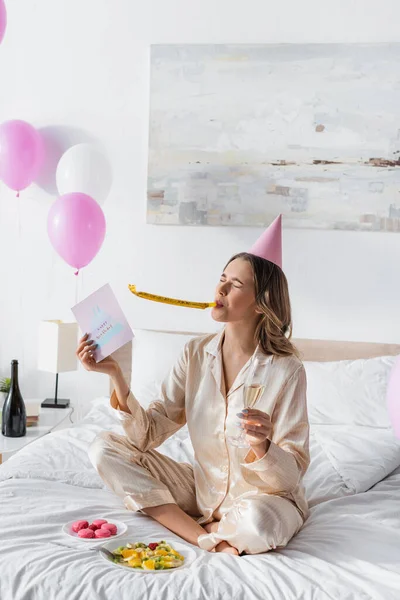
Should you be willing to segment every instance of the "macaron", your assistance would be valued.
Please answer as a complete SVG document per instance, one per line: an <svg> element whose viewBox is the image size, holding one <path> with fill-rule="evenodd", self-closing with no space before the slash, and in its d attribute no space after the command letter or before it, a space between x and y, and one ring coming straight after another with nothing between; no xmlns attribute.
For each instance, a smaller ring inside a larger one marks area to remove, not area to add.
<svg viewBox="0 0 400 600"><path fill-rule="evenodd" d="M78 532L82 529L84 529L88 527L89 525L88 521L84 520L78 520L72 524L72 529L74 532Z"/></svg>
<svg viewBox="0 0 400 600"><path fill-rule="evenodd" d="M97 519L93 521L92 524L97 526L99 528L104 524L108 522L107 520L101 519Z"/></svg>
<svg viewBox="0 0 400 600"><path fill-rule="evenodd" d="M94 530L87 528L83 528L85 529L80 529L78 532L78 536L81 538L94 538L95 536L95 532L92 531Z"/></svg>
<svg viewBox="0 0 400 600"><path fill-rule="evenodd" d="M117 527L115 524L106 522L108 523L102 524L101 529L110 531L111 535L116 535L117 531Z"/></svg>
<svg viewBox="0 0 400 600"><path fill-rule="evenodd" d="M99 538L106 538L111 537L111 533L108 529L98 528L94 533L94 537Z"/></svg>
<svg viewBox="0 0 400 600"><path fill-rule="evenodd" d="M98 526L93 523L92 522L89 526L88 524L88 528L93 529L91 530L95 531L100 528L98 527L100 526Z"/></svg>

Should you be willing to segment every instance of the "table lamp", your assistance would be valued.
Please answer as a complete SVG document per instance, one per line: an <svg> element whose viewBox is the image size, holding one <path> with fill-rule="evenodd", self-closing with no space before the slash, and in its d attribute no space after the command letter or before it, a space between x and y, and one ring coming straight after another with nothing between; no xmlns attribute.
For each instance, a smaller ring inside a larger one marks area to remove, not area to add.
<svg viewBox="0 0 400 600"><path fill-rule="evenodd" d="M56 374L55 393L54 398L47 398L41 403L41 407L50 408L65 408L69 407L70 399L58 399L58 373L67 372L77 370L77 358L75 353L77 347L78 327L77 323L65 323L59 320L49 320L47 321L41 321L39 325L38 348L38 369Z"/></svg>

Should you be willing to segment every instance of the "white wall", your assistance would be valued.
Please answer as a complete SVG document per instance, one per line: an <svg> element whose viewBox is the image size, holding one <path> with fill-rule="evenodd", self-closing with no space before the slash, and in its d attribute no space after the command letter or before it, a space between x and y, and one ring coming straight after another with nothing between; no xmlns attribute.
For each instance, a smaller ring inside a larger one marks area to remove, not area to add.
<svg viewBox="0 0 400 600"><path fill-rule="evenodd" d="M142 290L191 299L208 300L226 259L233 253L248 248L260 233L260 229L184 228L145 226L150 43L399 42L400 7L396 1L348 0L325 1L209 0L194 3L187 0L8 0L9 27L0 51L0 121L22 117L44 131L48 140L58 138L58 153L70 144L94 139L105 145L114 169L113 190L105 206L108 229L106 241L96 260L82 272L79 281L51 248L46 233L47 212L55 197L51 172L43 189L33 185L17 200L14 193L0 183L0 375L7 374L11 358L20 358L23 392L26 397L43 397L52 393L53 375L36 371L37 325L40 319L59 318L72 319L69 307L109 280L133 326L208 330L212 325L208 314L136 300L127 289L127 283L137 283ZM400 326L398 315L400 284L397 267L400 255L400 234L284 230L284 262L291 289L296 335L320 338L400 342ZM91 397L107 392L107 378L80 371L60 377L60 396L69 396L83 407Z"/></svg>

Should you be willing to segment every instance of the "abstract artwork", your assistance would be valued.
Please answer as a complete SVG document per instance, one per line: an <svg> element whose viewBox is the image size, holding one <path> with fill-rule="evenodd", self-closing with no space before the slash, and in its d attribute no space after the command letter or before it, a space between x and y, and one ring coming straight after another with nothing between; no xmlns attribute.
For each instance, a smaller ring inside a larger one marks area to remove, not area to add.
<svg viewBox="0 0 400 600"><path fill-rule="evenodd" d="M147 221L154 224L208 226L267 226L281 212L285 227L400 232L400 44L283 44L279 45L157 45L152 47L151 60L150 120Z"/></svg>

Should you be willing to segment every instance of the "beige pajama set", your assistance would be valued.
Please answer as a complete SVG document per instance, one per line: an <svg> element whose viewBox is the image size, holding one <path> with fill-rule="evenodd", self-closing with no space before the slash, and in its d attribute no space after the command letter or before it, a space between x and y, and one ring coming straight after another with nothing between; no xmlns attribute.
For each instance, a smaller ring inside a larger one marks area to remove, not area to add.
<svg viewBox="0 0 400 600"><path fill-rule="evenodd" d="M127 400L131 415L119 410L115 392L110 399L111 405L118 410L125 433L121 435L105 431L96 437L89 450L90 458L108 487L121 497L126 507L134 511L174 502L201 524L219 520L218 531L200 536L198 542L201 549L210 550L224 539L241 552L256 554L285 545L301 527L309 512L301 480L309 464L309 429L306 401L306 375L301 361L295 357L266 356L259 348L254 352L261 361L258 368L268 370L266 388L255 408L269 414L274 427L268 452L258 460L250 449L234 447L226 437L239 435L237 414L243 409L243 386L251 359L244 365L226 396L224 391L221 349L224 330L219 333L193 339L185 347L178 361L162 384L161 397L144 410L131 392ZM194 452L194 465L178 463L155 449L187 423Z"/></svg>

